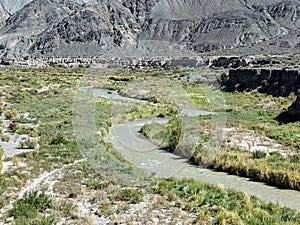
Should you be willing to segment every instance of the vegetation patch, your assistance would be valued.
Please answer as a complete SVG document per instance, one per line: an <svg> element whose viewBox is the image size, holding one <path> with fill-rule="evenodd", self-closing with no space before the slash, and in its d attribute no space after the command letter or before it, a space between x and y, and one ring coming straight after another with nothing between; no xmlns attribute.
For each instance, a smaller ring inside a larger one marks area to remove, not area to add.
<svg viewBox="0 0 300 225"><path fill-rule="evenodd" d="M1 220L13 217L15 224L41 224L45 225L65 222L71 224L91 222L78 213L82 207L88 205L87 210L100 217L111 218L116 212L125 217L133 206L143 202L143 198L148 195L158 196L153 207L159 210L168 210L167 207L188 213L198 218L198 223L229 224L300 224L299 214L292 210L272 204L267 204L241 193L227 190L221 187L214 188L192 180L182 180L170 179L155 180L145 174L123 158L109 143L105 143L104 139L113 123L133 120L144 117L163 117L170 120L166 125L156 124L142 128L142 133L158 141L168 150L174 151L183 133L181 120L174 117L179 113L175 106L152 104L143 105L134 103L130 104L100 98L92 99L95 106L95 134L87 133L89 124L80 127L83 134L81 147L74 135L74 112L72 108L77 85L82 79L86 79L86 72L81 68L48 67L50 68L1 68L0 81L2 85L0 93L6 103L11 104L11 109L5 104L0 104L1 114L11 121L8 125L11 132L30 135L33 139L20 141L19 148L33 148L34 151L20 154L6 161L12 161L16 164L25 162L27 166L9 170L0 175L0 208L7 209L9 203L14 203L12 207ZM264 109L264 105L256 105L256 92L245 97L241 94L228 94L227 98L242 103L237 106L233 104L223 111L228 115L230 125L251 129L255 127L267 135L296 150L298 145L297 133L299 124L280 125L273 121L275 114L288 105L285 99L271 99L277 103L276 107ZM239 175L247 174L248 161L250 165L248 174L254 174L259 179L274 179L278 176L276 183L287 184L296 189L299 187L299 155L284 158L280 154L266 155L258 152L252 153L232 150L226 155L219 155L215 160L216 167L226 169L225 165L232 165L229 170L240 167ZM104 82L98 83L91 78L87 83L96 87L105 87L122 92L126 87L148 79L171 79L187 75L185 71L170 68L145 70L133 69L107 70L103 72ZM207 107L207 102L203 96L203 91L196 84L186 84L183 88L197 108ZM41 182L41 191L26 192L22 198L18 199L18 192L36 178L40 178L54 170L57 171L47 178L48 183ZM201 139L205 144L210 136L210 117L197 117ZM82 148L92 150L95 167L91 162L77 161L83 159ZM152 102L165 102L160 96L152 95ZM201 142L196 150L198 156L202 154ZM235 123L235 118L246 119L244 123ZM250 118L259 118L258 122L248 122ZM7 141L7 137L2 132L1 139ZM18 117L27 112L30 117ZM28 124L40 125L29 129ZM51 191L55 196L49 196L47 191ZM260 101L266 97L259 95Z"/></svg>
<svg viewBox="0 0 300 225"><path fill-rule="evenodd" d="M222 186L217 187L213 187L203 184L191 179L185 179L179 180L171 178L166 180L159 181L150 189L153 193L165 196L167 201L175 201L177 206L187 211L198 213L198 218L197 223L222 224L285 224L298 224L300 221L300 214L287 208L281 208L276 204L268 203L264 203L257 198L248 196L247 194L224 189Z"/></svg>

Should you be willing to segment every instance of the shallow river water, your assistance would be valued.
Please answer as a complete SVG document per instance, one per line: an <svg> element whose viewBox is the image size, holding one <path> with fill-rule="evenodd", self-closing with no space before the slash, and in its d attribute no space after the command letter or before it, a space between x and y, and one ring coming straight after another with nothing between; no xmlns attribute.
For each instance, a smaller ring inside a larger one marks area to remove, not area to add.
<svg viewBox="0 0 300 225"><path fill-rule="evenodd" d="M256 196L265 201L278 203L282 206L286 206L300 211L300 191L281 189L267 185L261 182L250 181L250 179L227 174L223 172L216 172L210 169L204 167L196 166L189 164L187 160L176 155L163 150L140 134L139 131L143 125L157 122L164 123L167 121L163 119L153 118L155 119L141 119L136 121L113 125L105 141L111 142L117 151L118 151L127 159L139 167L144 169L150 173L154 173L158 176L162 178L176 177L179 178L193 178L199 181L214 185L222 184L224 187L248 193L250 195ZM99 96L107 98L133 101L145 104L145 101L128 98L120 96L115 92L113 94L109 94L107 90L91 88L86 88L82 91L90 90L95 96ZM189 115L202 114L206 115L210 112L202 111L196 112L192 109L192 114L185 110L185 114Z"/></svg>

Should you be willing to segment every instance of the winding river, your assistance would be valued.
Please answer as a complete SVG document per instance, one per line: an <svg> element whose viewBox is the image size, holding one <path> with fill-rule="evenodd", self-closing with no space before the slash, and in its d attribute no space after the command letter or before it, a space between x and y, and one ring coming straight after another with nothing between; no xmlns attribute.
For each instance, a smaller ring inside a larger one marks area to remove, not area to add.
<svg viewBox="0 0 300 225"><path fill-rule="evenodd" d="M173 177L180 178L193 178L201 182L216 185L222 184L224 187L248 193L268 202L273 202L300 211L300 191L281 189L267 185L261 182L256 182L249 179L232 175L222 172L216 172L212 170L189 164L187 160L178 156L160 149L157 145L147 139L139 133L140 128L146 124L150 124L155 122L166 123L165 119L154 118L152 119L141 119L133 122L129 122L122 124L117 124L113 125L105 141L111 142L117 151L118 151L128 160L132 162L139 167L144 169L150 173L155 173L158 177L165 178ZM80 90L85 91L89 90L96 96L112 99L116 99L137 102L145 104L145 101L120 96L117 92L108 92L107 90L92 88L94 87L87 87ZM194 108L191 114L194 115L209 114L209 112L203 111L198 111L196 114ZM185 113L187 116L191 113L185 108Z"/></svg>

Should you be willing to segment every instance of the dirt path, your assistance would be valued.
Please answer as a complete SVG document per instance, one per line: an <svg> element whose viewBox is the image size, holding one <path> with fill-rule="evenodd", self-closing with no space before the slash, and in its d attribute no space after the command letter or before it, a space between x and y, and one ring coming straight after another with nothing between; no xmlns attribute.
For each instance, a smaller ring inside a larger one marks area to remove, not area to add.
<svg viewBox="0 0 300 225"><path fill-rule="evenodd" d="M18 193L18 199L22 198L25 193L34 190L39 190L40 186L44 183L48 183L53 176L59 173L65 169L69 167L73 166L81 162L86 161L86 159L80 159L82 160L77 160L72 163L73 164L69 164L62 166L62 167L49 172L45 172L43 173L33 180L31 180L27 181L27 183ZM4 220L3 219L3 216L7 211L13 207L13 205L16 200L17 199L12 199L9 204L1 209L0 212L0 221ZM3 223L1 222L0 222L0 225Z"/></svg>

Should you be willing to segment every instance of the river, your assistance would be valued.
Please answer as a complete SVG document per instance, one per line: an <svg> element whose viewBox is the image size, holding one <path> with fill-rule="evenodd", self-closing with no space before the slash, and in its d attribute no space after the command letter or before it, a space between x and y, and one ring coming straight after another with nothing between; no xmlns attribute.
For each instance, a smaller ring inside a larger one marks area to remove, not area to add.
<svg viewBox="0 0 300 225"><path fill-rule="evenodd" d="M300 191L281 189L260 182L256 182L249 179L232 175L222 172L217 172L207 168L189 164L187 159L181 157L166 151L162 150L155 144L140 134L139 131L143 125L156 122L163 123L168 122L164 119L154 118L152 119L140 119L136 121L113 125L106 139L107 142L111 142L116 150L120 152L125 158L141 168L151 173L155 173L158 177L163 178L175 177L178 178L192 178L198 181L214 185L222 184L226 188L244 192L257 197L268 202L278 203L279 205L288 207L300 211ZM121 96L116 92L109 92L106 90L89 87L80 89L84 91L90 90L95 96L118 100L133 101L139 103L145 104L145 101L130 98ZM195 109L191 109L191 113L186 109L183 110L187 116L206 115L211 112L201 111L195 112Z"/></svg>

